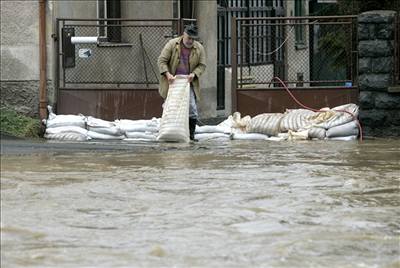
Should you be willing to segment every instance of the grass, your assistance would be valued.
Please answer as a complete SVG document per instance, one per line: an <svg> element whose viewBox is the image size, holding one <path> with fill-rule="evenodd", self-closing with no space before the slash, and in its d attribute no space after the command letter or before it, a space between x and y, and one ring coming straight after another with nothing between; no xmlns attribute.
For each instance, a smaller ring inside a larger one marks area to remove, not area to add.
<svg viewBox="0 0 400 268"><path fill-rule="evenodd" d="M1 121L0 128L1 133L5 133L13 136L25 138L39 138L41 131L40 129L41 125L40 120L22 115L10 109L4 108L0 108L0 117Z"/></svg>

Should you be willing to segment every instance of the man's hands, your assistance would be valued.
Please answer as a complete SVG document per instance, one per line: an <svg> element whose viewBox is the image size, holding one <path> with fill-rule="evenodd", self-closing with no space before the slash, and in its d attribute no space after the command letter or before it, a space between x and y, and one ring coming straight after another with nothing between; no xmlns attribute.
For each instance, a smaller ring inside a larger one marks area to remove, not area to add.
<svg viewBox="0 0 400 268"><path fill-rule="evenodd" d="M190 73L188 76L188 81L190 84L193 80L195 76L195 74L194 73Z"/></svg>
<svg viewBox="0 0 400 268"><path fill-rule="evenodd" d="M169 84L173 83L173 81L174 81L176 77L169 73L170 72L165 72L167 73L165 74Z"/></svg>
<svg viewBox="0 0 400 268"><path fill-rule="evenodd" d="M176 76L173 76L171 73L167 72L166 71L165 75L167 79L169 84L173 83L173 82L176 78ZM195 74L194 73L190 73L187 77L189 83L191 83L193 80L195 76Z"/></svg>

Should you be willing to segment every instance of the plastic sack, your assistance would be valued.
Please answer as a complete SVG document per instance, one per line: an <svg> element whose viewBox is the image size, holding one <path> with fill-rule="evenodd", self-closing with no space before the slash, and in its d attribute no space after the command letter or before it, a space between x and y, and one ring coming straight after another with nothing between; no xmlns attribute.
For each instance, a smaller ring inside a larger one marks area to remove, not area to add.
<svg viewBox="0 0 400 268"><path fill-rule="evenodd" d="M248 132L251 133L259 133L264 134L270 136L276 136L280 131L280 124L283 117L283 114L279 113L264 113L253 117L249 123Z"/></svg>
<svg viewBox="0 0 400 268"><path fill-rule="evenodd" d="M326 135L326 130L324 128L320 127L311 127L308 132L308 137L311 139L318 139L322 140L325 139Z"/></svg>
<svg viewBox="0 0 400 268"><path fill-rule="evenodd" d="M196 126L195 133L230 133L230 128L228 129L221 126L205 125L203 126Z"/></svg>
<svg viewBox="0 0 400 268"><path fill-rule="evenodd" d="M194 138L198 140L199 141L211 140L216 139L222 139L229 140L230 138L229 134L219 133L197 133L199 134L195 134Z"/></svg>
<svg viewBox="0 0 400 268"><path fill-rule="evenodd" d="M343 141L352 141L357 140L358 136L357 135L353 135L351 136L341 137L337 137L327 138L328 140Z"/></svg>
<svg viewBox="0 0 400 268"><path fill-rule="evenodd" d="M231 134L231 139L234 140L267 140L269 137L267 135L256 133L235 133Z"/></svg>
<svg viewBox="0 0 400 268"><path fill-rule="evenodd" d="M88 127L88 130L91 131L103 134L118 136L122 135L125 133L118 128L119 127L114 126L112 127Z"/></svg>
<svg viewBox="0 0 400 268"><path fill-rule="evenodd" d="M160 124L159 134L157 140L161 141L178 142L189 142L189 107L190 89L190 85L187 79L187 76L177 76L173 83L169 85L168 95L165 102L162 116Z"/></svg>
<svg viewBox="0 0 400 268"><path fill-rule="evenodd" d="M112 135L104 134L93 131L88 131L87 135L91 138L93 139L108 140L120 140L125 138L125 135L121 135L117 136L118 135Z"/></svg>
<svg viewBox="0 0 400 268"><path fill-rule="evenodd" d="M77 133L83 135L87 135L87 133L88 131L84 128L76 126L62 126L60 127L54 127L46 128L45 134L50 134L69 133Z"/></svg>
<svg viewBox="0 0 400 268"><path fill-rule="evenodd" d="M100 119L90 116L88 116L87 119L87 124L89 127L96 128L109 128L117 126L115 124L115 123L108 121Z"/></svg>
<svg viewBox="0 0 400 268"><path fill-rule="evenodd" d="M343 137L356 135L357 137L359 133L359 130L358 125L356 121L351 121L351 122L341 125L336 126L331 128L327 130L326 135L328 138L337 137Z"/></svg>
<svg viewBox="0 0 400 268"><path fill-rule="evenodd" d="M86 135L80 133L74 132L63 132L61 133L55 133L53 134L47 133L43 136L47 139L55 140L74 141L82 141L91 140L89 139L91 138Z"/></svg>
<svg viewBox="0 0 400 268"><path fill-rule="evenodd" d="M300 130L302 129L309 128L312 124L312 118L315 114L314 112L309 110L303 109L297 109L293 110L289 110L285 113L280 125L280 131L282 132L286 132L290 130L295 132Z"/></svg>
<svg viewBox="0 0 400 268"><path fill-rule="evenodd" d="M332 116L327 120L326 121L319 124L317 125L326 129L329 129L333 127L345 124L352 121L358 117L359 111L359 107L355 104L350 103L350 104L343 105L335 107L328 111L326 113L330 113L334 112L334 116ZM350 112L351 114L345 113L347 112L341 112L338 110ZM352 114L351 116L352 113L354 116L353 118Z"/></svg>
<svg viewBox="0 0 400 268"><path fill-rule="evenodd" d="M152 140L156 140L156 135L155 135L151 133L141 132L126 132L125 134L127 138L131 139L135 139Z"/></svg>

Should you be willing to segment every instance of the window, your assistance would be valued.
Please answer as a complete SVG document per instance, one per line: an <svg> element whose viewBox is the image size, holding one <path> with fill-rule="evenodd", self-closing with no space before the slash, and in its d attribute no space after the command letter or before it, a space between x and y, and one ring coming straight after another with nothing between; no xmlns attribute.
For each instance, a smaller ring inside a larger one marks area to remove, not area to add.
<svg viewBox="0 0 400 268"><path fill-rule="evenodd" d="M99 19L121 18L121 0L97 0L97 15ZM121 42L121 27L116 25L120 25L120 21L114 21L98 21L99 28L98 29L98 33L99 37L103 37L106 41L111 42ZM107 24L115 26L107 26Z"/></svg>
<svg viewBox="0 0 400 268"><path fill-rule="evenodd" d="M300 45L301 46L305 46L305 25L296 25L295 28L295 33L296 47ZM305 0L295 0L295 15L296 17L305 16ZM303 20L299 20L296 22L303 23Z"/></svg>

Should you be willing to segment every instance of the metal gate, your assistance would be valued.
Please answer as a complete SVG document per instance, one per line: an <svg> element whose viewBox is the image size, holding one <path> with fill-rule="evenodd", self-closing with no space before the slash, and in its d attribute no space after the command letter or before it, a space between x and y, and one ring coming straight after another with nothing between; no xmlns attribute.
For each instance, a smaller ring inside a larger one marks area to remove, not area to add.
<svg viewBox="0 0 400 268"><path fill-rule="evenodd" d="M157 59L163 47L169 39L180 34L185 24L195 22L195 19L171 19L149 20L114 19L56 19L57 33L55 37L57 50L56 63L56 82L57 98L56 109L59 114L73 114L80 113L108 120L120 118L138 119L143 118L160 117L162 112L161 106L163 101L158 92L159 74L157 64Z"/></svg>
<svg viewBox="0 0 400 268"><path fill-rule="evenodd" d="M239 18L244 17L266 17L283 16L283 0L276 1L256 0L217 0L218 28L218 39L217 76L217 110L225 109L225 67L231 67L231 21L233 17ZM262 38L265 38L267 33L260 27L257 27L251 34L253 39L254 37L259 42L261 42ZM266 59L258 59L258 63Z"/></svg>
<svg viewBox="0 0 400 268"><path fill-rule="evenodd" d="M356 16L330 16L328 17L279 17L259 18L255 17L243 18L232 18L232 105L233 111L238 111L245 115L254 115L267 112L283 112L288 108L300 108L277 82L271 80L276 76L283 80L296 97L306 105L316 108L337 106L341 104L358 102L357 73L357 31ZM261 27L268 34L260 40L252 34Z"/></svg>

